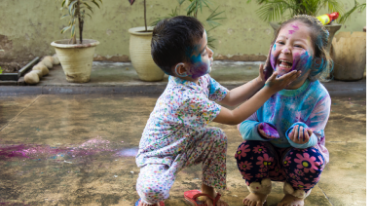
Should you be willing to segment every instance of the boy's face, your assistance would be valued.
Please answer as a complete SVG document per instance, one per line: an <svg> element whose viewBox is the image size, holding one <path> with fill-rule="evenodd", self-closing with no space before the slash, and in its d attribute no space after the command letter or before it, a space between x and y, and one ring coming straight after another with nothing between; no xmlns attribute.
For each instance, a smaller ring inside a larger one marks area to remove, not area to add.
<svg viewBox="0 0 367 206"><path fill-rule="evenodd" d="M203 37L198 41L197 41L195 45L192 53L190 57L190 67L187 69L187 73L194 79L209 73L211 71L211 67L213 60L213 52L207 45L207 35L205 31L204 30Z"/></svg>

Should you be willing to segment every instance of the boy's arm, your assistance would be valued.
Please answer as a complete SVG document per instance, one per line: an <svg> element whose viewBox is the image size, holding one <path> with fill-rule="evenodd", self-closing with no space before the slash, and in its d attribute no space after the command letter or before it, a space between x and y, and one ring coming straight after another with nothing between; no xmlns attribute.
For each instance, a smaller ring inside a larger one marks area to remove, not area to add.
<svg viewBox="0 0 367 206"><path fill-rule="evenodd" d="M300 76L301 72L291 71L293 72L288 73L277 79L277 72L274 72L272 76L268 80L263 88L253 96L234 110L230 110L222 106L220 113L213 120L214 122L232 125L238 124L246 119L255 112L274 94L284 88Z"/></svg>
<svg viewBox="0 0 367 206"><path fill-rule="evenodd" d="M256 92L264 86L264 82L262 82L257 76L257 78L241 86L235 88L229 91L225 97L220 103L225 105L228 106L236 106L241 103L245 101L255 94Z"/></svg>
<svg viewBox="0 0 367 206"><path fill-rule="evenodd" d="M220 103L229 106L236 106L241 103L245 101L255 94L255 93L263 87L265 83L264 70L264 66L261 64L259 67L259 76L251 81L241 86L235 88L229 91L225 97Z"/></svg>

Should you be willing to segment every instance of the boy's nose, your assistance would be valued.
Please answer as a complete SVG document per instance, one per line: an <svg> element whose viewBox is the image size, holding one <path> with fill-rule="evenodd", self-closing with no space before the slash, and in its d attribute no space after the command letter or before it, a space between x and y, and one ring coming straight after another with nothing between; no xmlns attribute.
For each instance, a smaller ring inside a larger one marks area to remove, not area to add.
<svg viewBox="0 0 367 206"><path fill-rule="evenodd" d="M214 53L209 47L207 47L209 56L209 58L212 58Z"/></svg>

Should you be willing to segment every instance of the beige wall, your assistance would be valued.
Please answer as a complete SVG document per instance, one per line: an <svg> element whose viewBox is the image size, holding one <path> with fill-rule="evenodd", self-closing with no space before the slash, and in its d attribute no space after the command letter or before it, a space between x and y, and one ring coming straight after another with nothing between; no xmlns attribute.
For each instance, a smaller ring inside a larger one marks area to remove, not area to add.
<svg viewBox="0 0 367 206"><path fill-rule="evenodd" d="M53 40L69 38L69 33L60 34L60 30L68 23L66 19L59 20L63 12L59 10L61 0L1 0L0 5L0 46L5 52L0 51L0 61L16 59L23 60L55 53L50 44ZM222 25L210 33L219 41L216 41L215 59L250 60L264 60L273 36L273 31L270 26L257 16L255 10L259 7L253 2L247 5L246 0L213 0L213 6L218 6L226 12L226 19L221 21ZM98 39L101 43L96 50L95 60L129 61L129 35L127 31L130 27L143 26L143 0L137 0L132 7L127 0L105 0L100 10L96 9L93 18L87 18L85 24L84 38ZM147 14L148 22L152 22L155 18L165 16L178 5L177 0L147 0ZM361 31L366 24L366 12L354 13L347 23L342 27L342 31ZM347 9L353 6L353 1L347 0L340 0ZM198 15L200 20L205 20L206 13ZM180 10L184 14L185 6ZM325 13L321 10L320 14Z"/></svg>

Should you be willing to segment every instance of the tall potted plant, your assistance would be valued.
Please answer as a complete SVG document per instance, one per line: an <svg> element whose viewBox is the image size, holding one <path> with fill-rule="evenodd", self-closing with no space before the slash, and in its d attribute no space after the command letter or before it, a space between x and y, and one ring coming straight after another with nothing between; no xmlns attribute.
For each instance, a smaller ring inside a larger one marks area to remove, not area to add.
<svg viewBox="0 0 367 206"><path fill-rule="evenodd" d="M288 19L296 15L307 14L305 15L316 16L318 12L321 8L327 7L328 11L332 12L336 11L342 14L343 10L342 6L339 4L337 0L281 0L255 0L261 7L257 11L258 15L265 21L268 21L272 27L275 31L280 27L280 24L271 22L277 20L283 20ZM330 52L331 43L334 36L337 31L341 28L341 24L333 24L329 25L324 25L329 32L329 38L328 42L327 49ZM320 80L325 81L329 81L330 74L331 70L323 72L320 77ZM248 3L253 0L247 0ZM288 14L290 15L283 15Z"/></svg>
<svg viewBox="0 0 367 206"><path fill-rule="evenodd" d="M61 17L69 19L69 24L61 30L61 33L65 33L66 31L70 30L71 38L52 42L51 44L55 49L60 62L66 76L66 80L70 82L82 83L90 81L91 70L95 48L99 43L97 40L87 39L83 39L83 32L85 16L87 15L91 17L91 13L93 13L93 8L90 6L93 4L99 8L103 0L63 0L61 5L63 9L67 10L67 14ZM76 30L79 29L79 39L77 39Z"/></svg>
<svg viewBox="0 0 367 206"><path fill-rule="evenodd" d="M144 81L160 81L164 78L164 73L154 62L151 55L151 43L153 27L151 26L147 26L146 13L146 0L142 3L144 4L144 26L131 28L128 30L130 34L129 51L130 55L130 59L134 68L136 71L140 79ZM134 0L129 0L131 6L136 1Z"/></svg>
<svg viewBox="0 0 367 206"><path fill-rule="evenodd" d="M214 9L212 9L210 5L213 3L209 0L177 0L179 4L179 6L174 9L170 14L161 18L157 18L153 23L153 25L155 25L160 21L163 19L174 17L180 15L179 10L179 9L183 4L187 2L188 6L186 8L186 13L181 15L191 16L192 17L198 18L199 11L202 12L203 8L205 8L211 10L211 13L206 17L205 21L209 27L206 29L208 41L208 46L212 48L215 48L215 43L216 39L211 35L210 36L210 31L211 31L221 25L218 21L225 19L225 17L223 17L224 11L220 11L218 7Z"/></svg>

